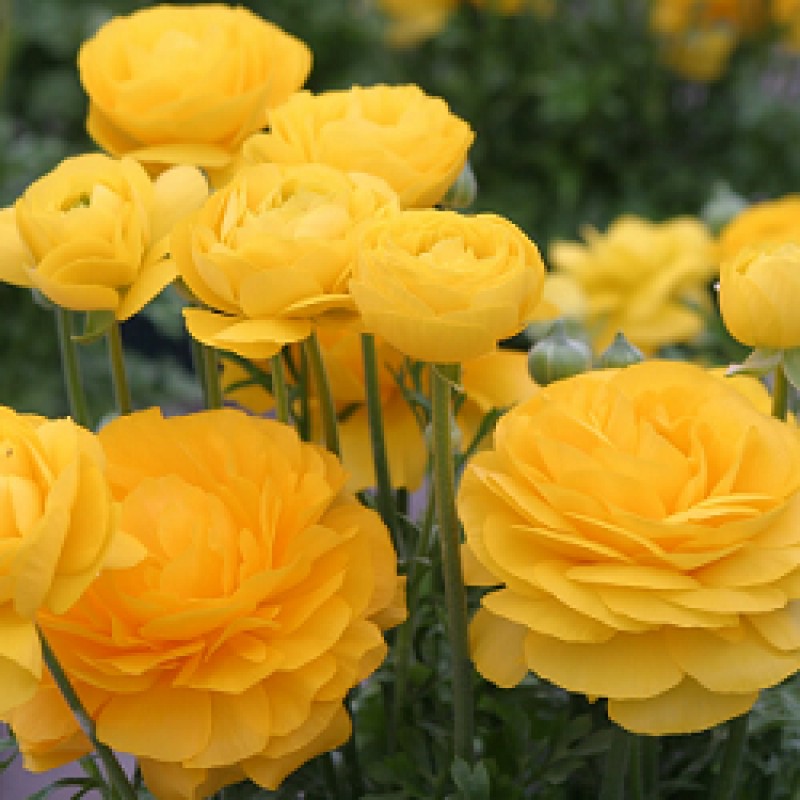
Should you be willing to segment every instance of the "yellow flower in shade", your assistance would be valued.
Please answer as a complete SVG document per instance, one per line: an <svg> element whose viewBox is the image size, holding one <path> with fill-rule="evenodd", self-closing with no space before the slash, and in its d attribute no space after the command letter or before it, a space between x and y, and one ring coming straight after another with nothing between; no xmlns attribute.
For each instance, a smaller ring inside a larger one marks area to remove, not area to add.
<svg viewBox="0 0 800 800"><path fill-rule="evenodd" d="M800 346L800 318L797 312L797 302L800 297L800 244L786 243L778 245L745 248L736 256L722 263L719 284L719 303L724 324L733 337L744 344L758 348L794 348Z"/></svg>
<svg viewBox="0 0 800 800"><path fill-rule="evenodd" d="M60 614L74 604L111 557L117 517L105 476L102 450L93 435L68 419L52 420L18 413L0 406L0 628L0 715L35 692L43 668L33 619L45 608ZM125 559L121 541L115 557Z"/></svg>
<svg viewBox="0 0 800 800"><path fill-rule="evenodd" d="M69 158L30 186L12 209L3 210L0 221L0 280L20 286L35 288L58 306L79 311L112 310L119 321L131 317L175 279L176 269L169 257L169 237L173 224L200 205L209 191L205 180L197 169L185 166L170 168L153 181L136 161L126 158L119 160L96 153Z"/></svg>
<svg viewBox="0 0 800 800"><path fill-rule="evenodd" d="M440 210L408 210L367 227L349 287L367 330L377 334L406 355L418 360L447 363L461 362L494 351L497 342L520 331L533 316L541 299L545 268L535 245L508 220L491 214L470 216Z"/></svg>
<svg viewBox="0 0 800 800"><path fill-rule="evenodd" d="M312 162L326 164L345 171L364 172L381 177L396 191L403 207L432 206L442 199L465 165L467 153L475 135L466 122L451 112L444 100L430 96L414 85L397 86L377 85L314 95L301 91L270 113L268 133L254 135L245 143L244 156L247 161L292 164Z"/></svg>
<svg viewBox="0 0 800 800"><path fill-rule="evenodd" d="M350 720L342 704L346 693L378 667L387 652L381 628L403 620L402 593L389 534L377 515L343 492L344 472L335 457L315 445L302 443L291 428L230 409L165 420L155 409L116 419L98 434L107 456L110 482L121 507L121 528L137 539L147 554L141 563L107 580L102 575L83 599L63 615L42 615L41 625L94 720L99 738L113 748L138 756L148 788L160 800L201 800L228 783L247 778L272 789L302 763L343 743L350 735ZM77 726L66 724L63 702L44 684L40 693L10 718L30 769L41 769L74 755Z"/></svg>
<svg viewBox="0 0 800 800"><path fill-rule="evenodd" d="M378 8L389 17L389 24L386 35L389 43L396 47L407 47L412 46L439 33L446 25L450 16L459 4L459 0L378 0Z"/></svg>
<svg viewBox="0 0 800 800"><path fill-rule="evenodd" d="M770 10L774 23L783 30L783 44L792 51L796 52L800 47L800 0L772 0Z"/></svg>
<svg viewBox="0 0 800 800"><path fill-rule="evenodd" d="M604 235L589 227L582 232L586 243L556 242L550 248L549 259L557 274L567 277L551 287L548 300L559 307L559 294L565 294L565 305L575 310L582 310L596 349L604 350L620 330L635 345L645 351L652 351L661 346L689 340L702 330L702 318L688 304L707 305L709 301L707 285L716 272L714 244L709 232L701 221L682 216L659 224L631 216L615 219ZM583 303L576 303L575 296L583 294Z"/></svg>
<svg viewBox="0 0 800 800"><path fill-rule="evenodd" d="M355 314L347 287L360 233L367 219L397 212L397 198L381 179L362 174L347 174L323 165L261 165L243 169L196 213L178 225L172 238L172 253L185 284L207 308L185 309L184 315L190 334L200 342L250 358L266 358L278 352L283 344L299 341L310 335L315 322L328 312Z"/></svg>
<svg viewBox="0 0 800 800"><path fill-rule="evenodd" d="M800 195L789 195L778 199L763 201L747 207L734 217L720 232L718 240L718 260L722 262L735 258L744 248L781 244L789 242L800 244Z"/></svg>
<svg viewBox="0 0 800 800"><path fill-rule="evenodd" d="M549 17L554 14L556 5L555 0L470 0L471 4L478 8L495 12L507 15L518 14L526 10L530 10L538 16L543 17Z"/></svg>
<svg viewBox="0 0 800 800"><path fill-rule="evenodd" d="M302 42L244 8L209 4L184 7L161 5L112 19L81 47L78 60L81 81L90 99L87 132L103 149L115 155L128 154L149 165L191 164L213 169L225 168L238 152L245 137L266 126L268 109L284 101L305 82L311 67L311 52Z"/></svg>
<svg viewBox="0 0 800 800"><path fill-rule="evenodd" d="M570 691L607 699L609 716L630 731L654 735L695 732L747 712L762 689L777 684L800 668L800 445L795 429L758 411L749 399L715 375L689 364L654 361L618 370L593 371L550 385L507 414L497 426L494 449L475 457L465 472L457 503L466 534L464 565L468 582L500 588L487 593L470 626L471 648L477 669L499 686L515 686L529 670Z"/></svg>

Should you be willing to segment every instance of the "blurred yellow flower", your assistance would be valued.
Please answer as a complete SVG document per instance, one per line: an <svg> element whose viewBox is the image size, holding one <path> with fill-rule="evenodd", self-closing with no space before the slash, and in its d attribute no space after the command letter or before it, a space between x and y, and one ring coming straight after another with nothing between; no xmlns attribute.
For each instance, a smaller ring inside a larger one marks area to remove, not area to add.
<svg viewBox="0 0 800 800"><path fill-rule="evenodd" d="M112 553L118 517L105 476L103 453L94 436L68 419L50 420L0 407L0 546L3 556L0 565L0 713L4 714L15 705L28 699L34 693L43 669L34 619L45 608L61 614L73 605L111 558L126 559L122 540Z"/></svg>
<svg viewBox="0 0 800 800"><path fill-rule="evenodd" d="M800 299L800 244L790 243L744 248L734 257L722 263L719 286L720 309L725 326L734 338L750 347L780 349L800 347L800 316L797 312L797 304Z"/></svg>
<svg viewBox="0 0 800 800"><path fill-rule="evenodd" d="M377 85L315 95L300 91L281 106L269 112L269 133L255 135L245 143L244 159L258 163L300 164L309 162L325 164L350 172L364 172L382 177L397 193L403 207L432 206L442 199L465 165L467 153L475 135L466 122L452 113L444 100L430 96L414 85L393 86Z"/></svg>
<svg viewBox="0 0 800 800"><path fill-rule="evenodd" d="M229 409L166 420L153 410L117 419L100 431L113 492L121 504L121 528L137 539L147 555L139 565L98 580L84 598L63 615L42 615L41 625L96 724L99 738L114 748L138 756L149 791L161 800L201 800L222 786L247 777L271 790L302 763L343 743L350 736L350 721L342 703L347 692L380 665L387 651L380 626L403 620L402 592L389 535L378 516L342 492L345 474L336 458L317 446L302 443L291 428ZM29 769L43 769L74 754L77 723L68 724L62 700L44 684L41 692L11 720Z"/></svg>
<svg viewBox="0 0 800 800"><path fill-rule="evenodd" d="M451 13L459 6L459 0L377 0L378 8L390 18L386 37L390 45L397 47L410 47L435 35L446 25Z"/></svg>
<svg viewBox="0 0 800 800"><path fill-rule="evenodd" d="M356 252L357 239L366 220L398 212L397 197L383 181L367 174L347 174L327 166L316 164L282 165L263 164L241 169L229 184L209 198L200 210L177 226L171 240L172 253L181 277L195 297L209 308L186 308L184 315L190 335L203 343L250 358L266 358L278 352L283 344L304 340L321 317L329 312L355 314L347 286Z"/></svg>
<svg viewBox="0 0 800 800"><path fill-rule="evenodd" d="M771 14L774 23L783 30L784 37L783 42L790 50L795 51L800 50L800 0L771 0Z"/></svg>
<svg viewBox="0 0 800 800"><path fill-rule="evenodd" d="M0 280L20 286L35 288L58 306L78 311L101 310L113 311L118 320L128 319L175 279L176 269L169 257L169 237L174 223L199 207L209 192L205 179L196 168L185 166L170 168L153 181L135 160L127 158L119 160L100 154L88 154L66 159L53 170L33 183L11 209L3 210L0 222Z"/></svg>
<svg viewBox="0 0 800 800"><path fill-rule="evenodd" d="M502 587L485 594L471 625L471 650L478 670L499 686L515 686L529 670L570 691L607 699L610 718L631 731L654 735L695 732L747 712L763 688L777 684L800 668L800 627L796 611L800 597L800 444L795 429L758 411L748 398L699 367L676 362L645 362L625 369L590 372L548 386L505 416L498 425L493 450L477 456L467 468L457 501L467 537L463 561L469 583Z"/></svg>
<svg viewBox="0 0 800 800"><path fill-rule="evenodd" d="M519 332L532 317L541 299L545 268L535 245L507 219L489 214L470 216L440 210L406 210L395 216L374 223L366 229L349 287L367 330L377 334L410 358L432 362L461 362L494 351L498 341Z"/></svg>
<svg viewBox="0 0 800 800"><path fill-rule="evenodd" d="M128 154L149 165L191 164L213 169L226 168L246 137L266 125L268 109L284 101L305 82L311 67L311 54L305 44L245 8L208 4L192 6L159 5L109 20L80 50L78 61L81 81L91 101L86 126L91 137L105 150L115 155Z"/></svg>
<svg viewBox="0 0 800 800"><path fill-rule="evenodd" d="M631 216L623 216L613 222L604 235L588 227L582 232L586 243L556 242L550 248L549 261L561 278L548 288L547 298L552 304L581 312L597 349L604 350L617 332L621 332L640 349L651 352L660 346L689 340L702 330L702 319L688 304L709 304L707 285L716 272L714 243L706 227L698 220L682 216L659 224ZM578 293L583 295L583 302L575 298Z"/></svg>
<svg viewBox="0 0 800 800"><path fill-rule="evenodd" d="M722 262L735 258L745 247L758 247L764 245L774 245L790 242L800 244L800 195L789 195L781 198L759 202L745 208L730 221L718 235L718 260Z"/></svg>

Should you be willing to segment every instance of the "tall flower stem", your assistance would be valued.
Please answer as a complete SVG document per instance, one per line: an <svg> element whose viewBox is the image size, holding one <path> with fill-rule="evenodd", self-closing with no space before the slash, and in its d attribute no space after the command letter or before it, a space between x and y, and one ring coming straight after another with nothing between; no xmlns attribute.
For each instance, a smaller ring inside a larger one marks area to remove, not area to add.
<svg viewBox="0 0 800 800"><path fill-rule="evenodd" d="M397 510L394 497L386 448L375 341L372 334L364 333L362 337L362 350L365 384L366 402L377 490L377 504L378 510L391 535L395 548L399 555L403 555L397 523Z"/></svg>
<svg viewBox="0 0 800 800"><path fill-rule="evenodd" d="M60 307L55 310L62 368L71 416L75 422L84 427L91 428L91 422L80 373L79 361L76 343L73 339L74 327L74 312Z"/></svg>
<svg viewBox="0 0 800 800"><path fill-rule="evenodd" d="M131 413L133 409L130 389L125 365L120 326L118 322L114 321L108 330L108 343L111 372L117 410L120 415L126 415Z"/></svg>
<svg viewBox="0 0 800 800"><path fill-rule="evenodd" d="M42 632L37 628L44 662L63 696L76 718L83 732L91 742L106 772L106 776L112 787L121 800L136 800L136 794L127 776L113 752L109 747L97 739L95 724L91 717L86 711L51 647Z"/></svg>
<svg viewBox="0 0 800 800"><path fill-rule="evenodd" d="M747 738L748 715L744 714L732 720L727 724L728 736L724 751L722 765L711 795L711 800L732 800L736 795L737 781L739 770L745 750Z"/></svg>
<svg viewBox="0 0 800 800"><path fill-rule="evenodd" d="M599 800L625 800L625 785L633 736L629 732L622 728L614 726L612 734L611 744L606 756L600 790Z"/></svg>
<svg viewBox="0 0 800 800"><path fill-rule="evenodd" d="M319 398L324 441L328 450L338 456L342 455L341 451L335 407L318 339L316 333L312 333L304 342L313 384Z"/></svg>
<svg viewBox="0 0 800 800"><path fill-rule="evenodd" d="M285 424L289 424L290 420L289 405L289 400L282 353L279 353L271 357L272 394L275 400L276 410L276 417L278 421Z"/></svg>
<svg viewBox="0 0 800 800"><path fill-rule="evenodd" d="M788 413L788 381L782 365L780 363L775 370L774 375L774 379L772 401L772 414L775 418L786 420Z"/></svg>
<svg viewBox="0 0 800 800"><path fill-rule="evenodd" d="M199 370L204 396L206 409L218 409L222 407L223 401L219 372L219 361L217 352L214 348L200 344L199 349L199 362L202 366Z"/></svg>
<svg viewBox="0 0 800 800"><path fill-rule="evenodd" d="M451 661L454 719L454 756L463 759L470 765L473 761L473 700L471 682L471 665L468 652L466 595L462 577L460 557L460 534L455 505L455 480L453 459L451 386L457 380L457 366L439 364L430 367L432 428L433 476L439 531Z"/></svg>

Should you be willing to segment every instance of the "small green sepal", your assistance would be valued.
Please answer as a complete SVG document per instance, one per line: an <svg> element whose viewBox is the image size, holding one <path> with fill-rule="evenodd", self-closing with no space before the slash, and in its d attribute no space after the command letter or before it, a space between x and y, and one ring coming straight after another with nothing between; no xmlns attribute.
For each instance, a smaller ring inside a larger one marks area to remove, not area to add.
<svg viewBox="0 0 800 800"><path fill-rule="evenodd" d="M81 333L72 335L72 340L80 344L90 344L103 337L109 330L116 321L114 312L110 310L93 310L85 313L83 329Z"/></svg>
<svg viewBox="0 0 800 800"><path fill-rule="evenodd" d="M731 365L727 370L726 375L730 376L742 374L761 377L771 372L780 365L784 357L784 350L772 348L755 348L748 356L745 361L740 364Z"/></svg>

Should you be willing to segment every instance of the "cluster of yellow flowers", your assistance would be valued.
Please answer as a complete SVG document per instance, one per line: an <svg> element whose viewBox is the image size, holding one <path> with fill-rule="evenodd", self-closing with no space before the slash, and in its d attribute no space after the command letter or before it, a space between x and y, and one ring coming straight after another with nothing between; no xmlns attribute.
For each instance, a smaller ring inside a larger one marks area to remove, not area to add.
<svg viewBox="0 0 800 800"><path fill-rule="evenodd" d="M88 131L107 153L68 158L0 215L0 280L37 290L61 309L105 314L109 324L128 319L177 278L193 298L184 315L189 333L204 346L239 357L225 364L223 382L231 400L253 411L266 412L279 392L240 385L244 364L266 376L311 337L321 345L340 422L343 461L283 423L229 408L165 419L156 409L120 416L95 435L68 420L51 421L0 408L0 718L11 723L29 769L44 770L87 752L91 737L138 758L149 790L161 800L196 800L245 777L272 789L297 767L349 738L345 695L382 663L387 649L381 632L405 619L403 579L386 525L351 494L377 482L369 448L360 334L375 335L389 465L397 487L419 488L429 459L423 426L403 390L402 373L423 361L432 365L413 389L422 394L454 364L461 367L457 424L469 443L489 410L514 406L499 423L493 445L468 461L457 500L465 535L461 561L467 583L490 588L470 625L471 653L478 672L502 687L516 685L529 670L571 691L608 700L609 716L631 731L652 734L694 732L747 712L760 692L800 669L800 442L796 428L764 414L764 392L687 364L655 362L587 373L540 389L528 379L524 355L498 351L498 344L542 314L542 296L582 316L600 347L620 328L646 351L696 335L702 321L685 303L703 304L721 261L721 310L733 335L753 347L800 347L792 287L800 254L797 197L753 207L736 218L716 241L700 222L685 217L659 224L624 216L603 235L587 229L584 244L554 244L550 280L536 246L508 220L491 214L469 215L435 207L465 167L473 131L443 103L413 86L373 86L316 95L300 90L312 64L307 46L244 9L207 5L151 8L107 23L80 51L80 74L90 99ZM92 723L82 729L43 667L36 626L61 663ZM324 405L323 386L315 385L308 403Z"/></svg>

